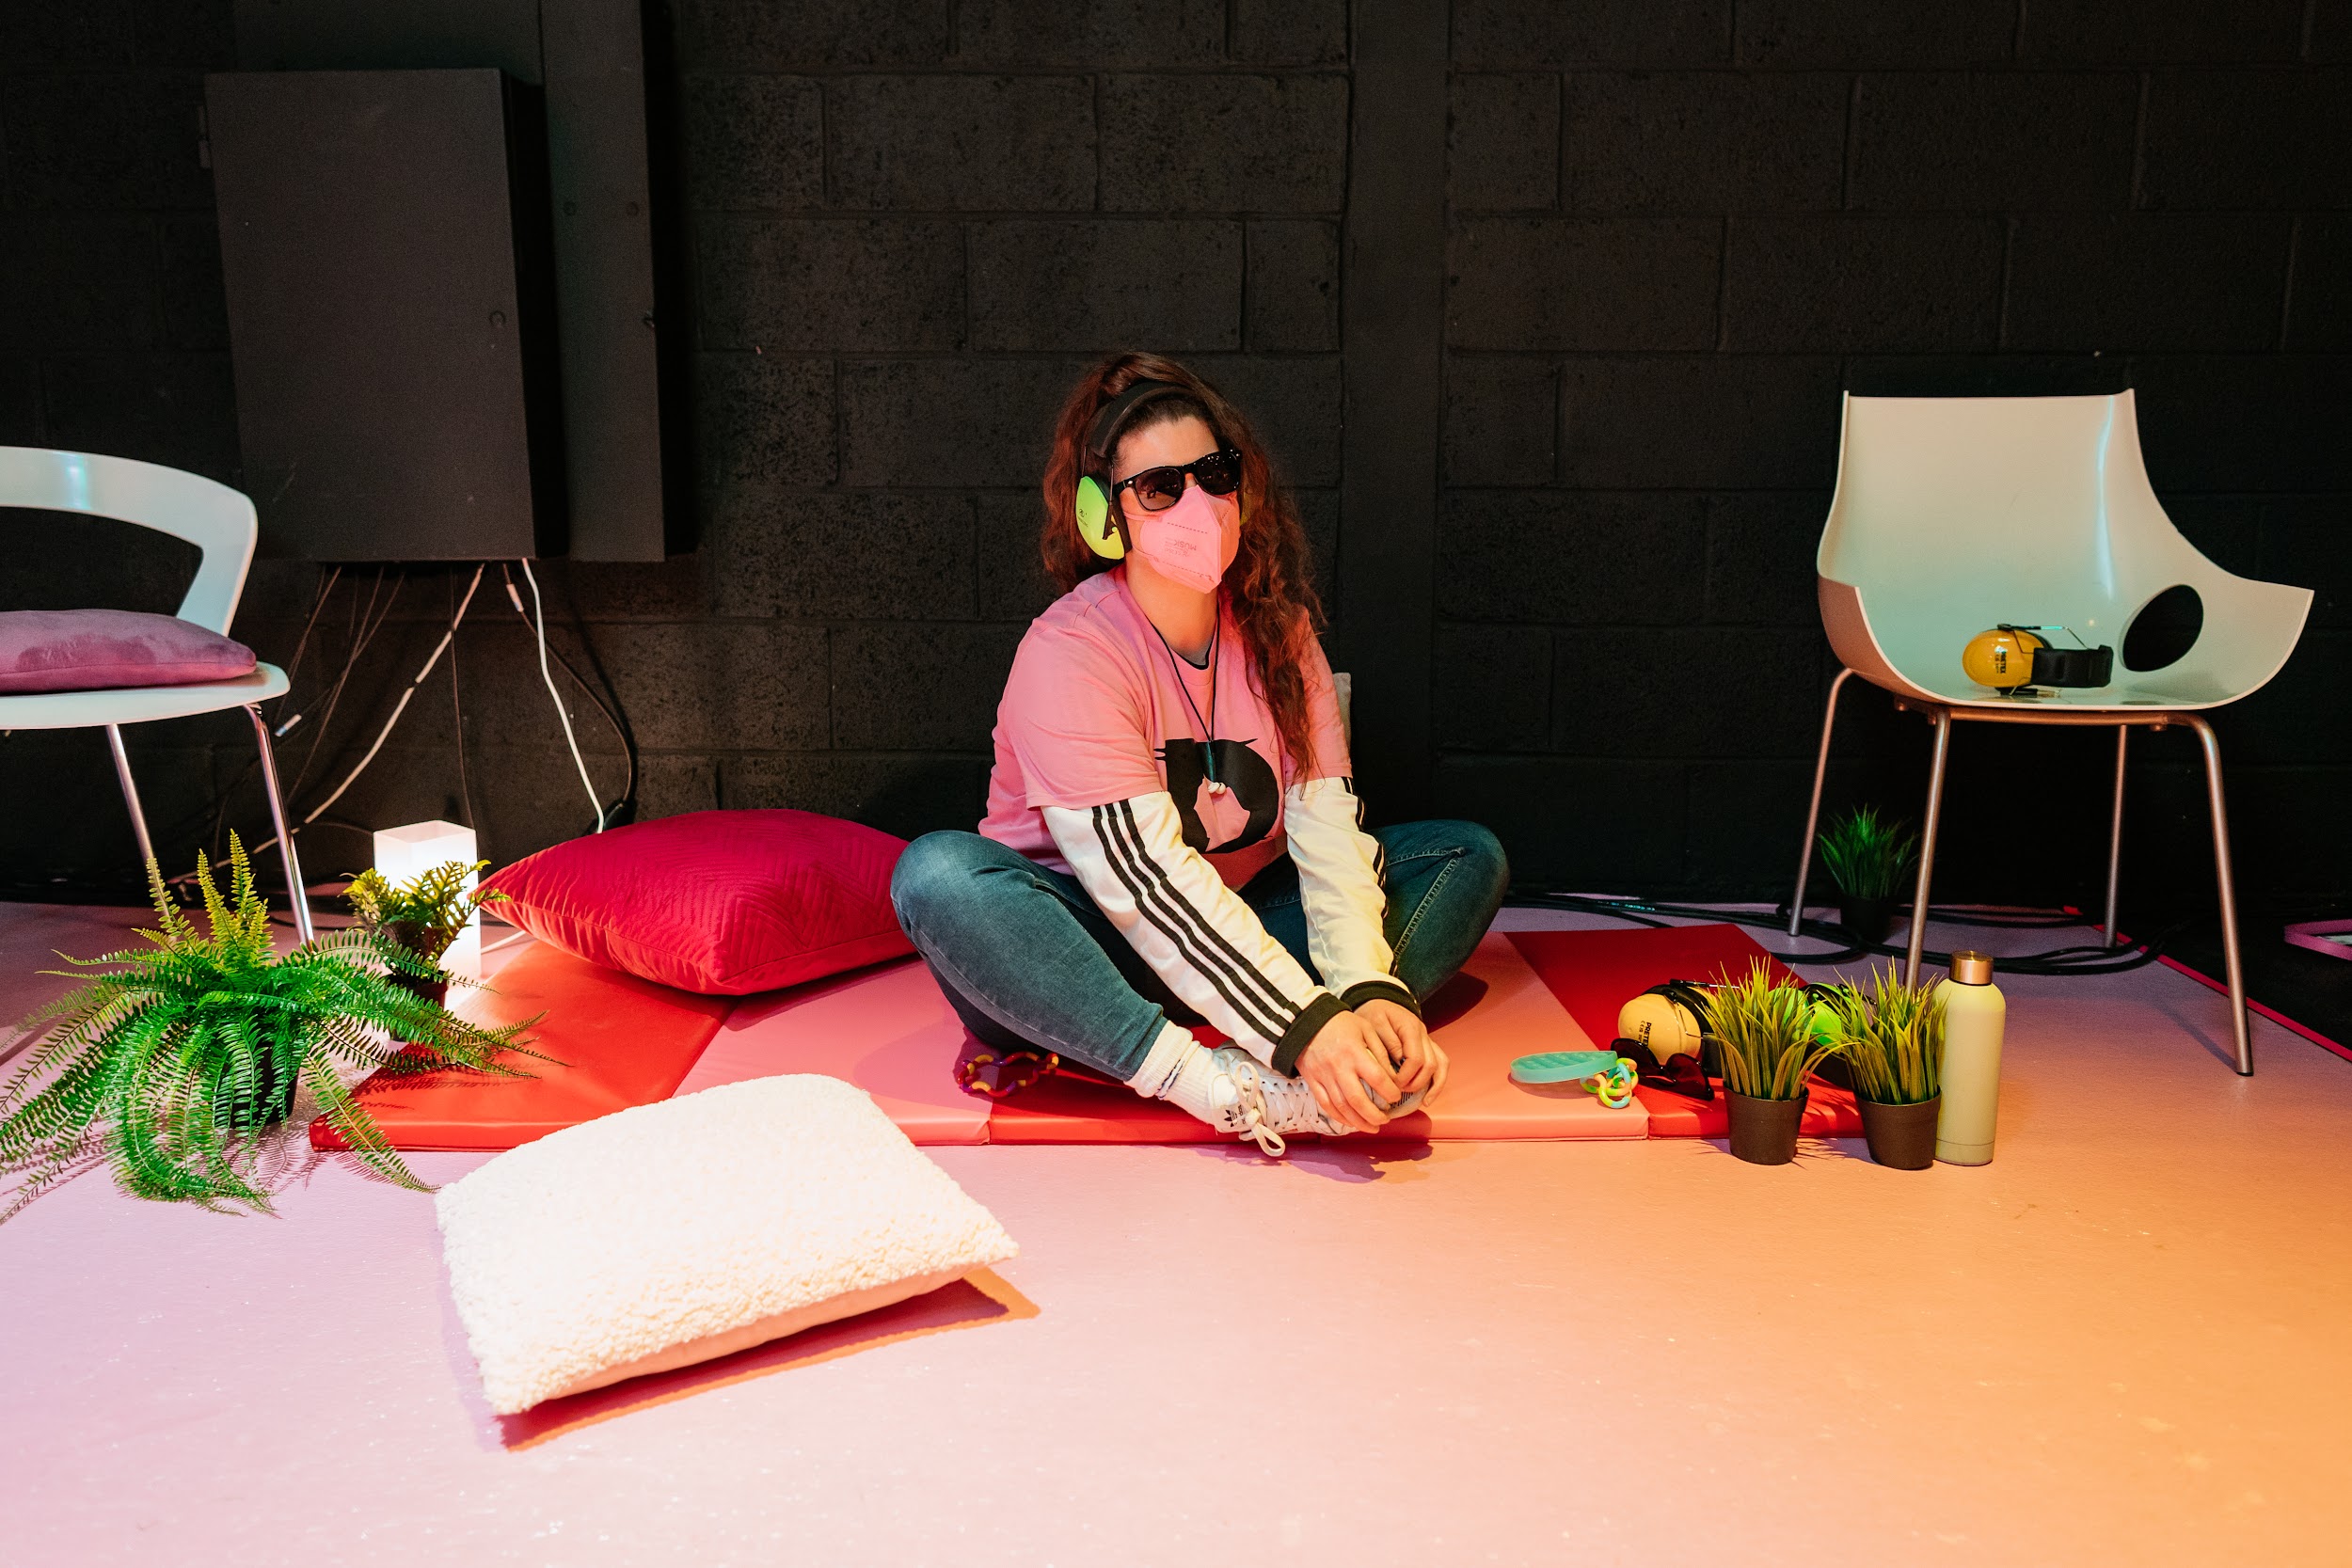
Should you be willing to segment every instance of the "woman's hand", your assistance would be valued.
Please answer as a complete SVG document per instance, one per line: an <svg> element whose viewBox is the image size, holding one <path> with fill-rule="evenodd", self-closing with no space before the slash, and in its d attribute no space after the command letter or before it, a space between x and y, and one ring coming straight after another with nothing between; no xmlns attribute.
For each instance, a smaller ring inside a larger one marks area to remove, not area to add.
<svg viewBox="0 0 2352 1568"><path fill-rule="evenodd" d="M1363 1020L1395 1069L1394 1077L1405 1093L1424 1091L1424 1101L1435 1099L1446 1081L1450 1062L1444 1051L1434 1041L1422 1019L1406 1007L1393 1002L1373 998L1354 1010Z"/></svg>
<svg viewBox="0 0 2352 1568"><path fill-rule="evenodd" d="M1358 1132L1374 1132L1388 1117L1380 1103L1395 1104L1403 1096L1385 1047L1359 1012L1336 1012L1303 1051L1297 1060L1297 1076L1308 1084L1324 1113Z"/></svg>

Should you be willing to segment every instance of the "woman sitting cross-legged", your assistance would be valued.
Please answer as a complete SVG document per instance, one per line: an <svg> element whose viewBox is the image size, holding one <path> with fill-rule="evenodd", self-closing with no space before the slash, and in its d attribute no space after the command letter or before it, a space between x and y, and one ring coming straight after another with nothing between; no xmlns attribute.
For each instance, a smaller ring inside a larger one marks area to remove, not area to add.
<svg viewBox="0 0 2352 1568"><path fill-rule="evenodd" d="M1028 627L999 705L988 813L977 832L932 832L907 848L892 882L898 916L971 1031L992 1047L1050 1049L1279 1155L1285 1133L1370 1132L1440 1090L1448 1063L1420 1019L1420 1003L1453 975L1486 932L1508 883L1502 847L1483 827L1441 820L1364 831L1296 513L1246 421L1216 391L1170 359L1127 354L1084 376L1060 414L1044 485L1044 562L1066 592ZM1233 1043L1204 1048L1182 1023L1205 1020Z"/></svg>

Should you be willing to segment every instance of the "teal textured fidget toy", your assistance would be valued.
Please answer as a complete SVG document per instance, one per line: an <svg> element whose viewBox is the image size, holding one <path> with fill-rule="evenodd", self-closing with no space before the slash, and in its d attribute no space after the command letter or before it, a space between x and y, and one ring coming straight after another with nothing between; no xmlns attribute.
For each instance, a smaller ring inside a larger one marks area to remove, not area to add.
<svg viewBox="0 0 2352 1568"><path fill-rule="evenodd" d="M1609 1050L1539 1053L1514 1059L1508 1071L1512 1081L1539 1085L1580 1081L1611 1109L1624 1108L1631 1101L1636 1074L1635 1064Z"/></svg>

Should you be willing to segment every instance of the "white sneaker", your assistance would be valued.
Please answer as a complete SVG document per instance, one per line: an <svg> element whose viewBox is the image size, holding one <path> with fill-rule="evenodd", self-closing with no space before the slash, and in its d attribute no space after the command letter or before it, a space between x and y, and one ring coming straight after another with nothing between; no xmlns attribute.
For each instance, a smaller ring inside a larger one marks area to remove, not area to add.
<svg viewBox="0 0 2352 1568"><path fill-rule="evenodd" d="M1311 1132L1328 1136L1344 1135L1354 1130L1326 1115L1304 1081L1278 1073L1237 1046L1226 1044L1211 1053L1214 1075L1209 1092L1210 1123L1250 1139L1268 1156L1279 1158L1287 1151L1283 1133Z"/></svg>

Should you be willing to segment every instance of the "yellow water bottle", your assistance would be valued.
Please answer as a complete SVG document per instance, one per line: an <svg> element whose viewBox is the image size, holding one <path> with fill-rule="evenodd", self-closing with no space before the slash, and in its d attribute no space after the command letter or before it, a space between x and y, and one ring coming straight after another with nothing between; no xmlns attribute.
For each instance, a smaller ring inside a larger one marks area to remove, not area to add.
<svg viewBox="0 0 2352 1568"><path fill-rule="evenodd" d="M1963 1166L1989 1164L1994 1157L2000 1064L2006 1010L2005 997L1994 983L1992 956L1977 951L1955 951L1951 957L1949 977L1937 985L1934 994L1945 1009L1945 1042L1941 1074L1942 1096L1935 1149L1936 1160Z"/></svg>

